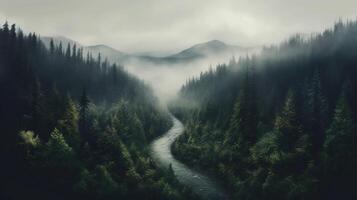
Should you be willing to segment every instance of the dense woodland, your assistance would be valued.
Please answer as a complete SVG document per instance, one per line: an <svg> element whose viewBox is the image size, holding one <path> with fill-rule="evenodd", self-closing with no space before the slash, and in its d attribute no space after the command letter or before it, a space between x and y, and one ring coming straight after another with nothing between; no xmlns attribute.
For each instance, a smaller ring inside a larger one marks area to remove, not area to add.
<svg viewBox="0 0 357 200"><path fill-rule="evenodd" d="M0 153L1 160L0 175L1 179L0 199L181 199L194 198L190 191L179 184L175 178L172 169L160 170L154 164L148 153L148 142L169 128L171 123L167 112L158 106L158 100L154 97L150 88L115 64L110 64L99 56L94 59L91 54L83 55L83 50L69 45L63 48L62 44L55 46L52 40L49 50L45 48L36 34L32 33L26 35L14 25L4 24L0 31L0 132L1 136Z"/></svg>
<svg viewBox="0 0 357 200"><path fill-rule="evenodd" d="M231 192L233 199L356 199L355 181L357 180L357 66L357 21L344 23L339 21L333 28L308 38L297 35L277 46L265 47L260 55L234 59L227 64L218 65L216 69L203 73L199 77L188 80L179 93L179 98L171 103L171 110L185 123L186 131L173 145L173 154L189 165L208 171L220 179Z"/></svg>

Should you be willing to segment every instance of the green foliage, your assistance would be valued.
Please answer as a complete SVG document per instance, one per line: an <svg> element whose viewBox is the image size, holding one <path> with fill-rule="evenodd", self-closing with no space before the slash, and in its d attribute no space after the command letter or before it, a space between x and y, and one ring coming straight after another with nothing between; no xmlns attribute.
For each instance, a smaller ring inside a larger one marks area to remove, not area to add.
<svg viewBox="0 0 357 200"><path fill-rule="evenodd" d="M273 132L268 132L270 133L267 133L256 143L252 149L252 157L253 161L263 166L270 166L278 160L280 156L278 152L279 147L277 141L277 136L278 135Z"/></svg>
<svg viewBox="0 0 357 200"><path fill-rule="evenodd" d="M104 166L98 165L95 170L96 172L96 178L95 176L96 182L96 191L99 198L104 199L113 199L118 191L118 183L115 182L108 171L105 166Z"/></svg>
<svg viewBox="0 0 357 200"><path fill-rule="evenodd" d="M328 193L332 197L338 196L340 191L343 191L343 197L346 199L354 199L356 196L353 184L357 177L356 166L357 168L357 137L356 133L357 129L356 124L352 116L345 94L343 93L340 98L336 107L333 119L329 129L326 132L326 139L324 145L324 176Z"/></svg>
<svg viewBox="0 0 357 200"><path fill-rule="evenodd" d="M50 137L49 141L45 144L44 148L43 153L48 165L60 168L61 167L67 167L67 166L72 164L74 158L74 154L73 150L67 143L64 138L62 133L57 129L55 128L50 135Z"/></svg>
<svg viewBox="0 0 357 200"><path fill-rule="evenodd" d="M356 89L357 61L352 52L357 51L357 22L337 22L335 27L308 39L298 35L294 36L277 46L264 47L260 55L231 60L228 64L219 64L216 69L201 73L199 77L190 78L179 92L178 99L170 103L170 108L185 124L186 131L173 145L173 154L188 164L209 172L220 178L235 199L357 199L353 187L357 178L356 121L357 106ZM339 99L343 83L348 86L343 89L344 95ZM337 105L333 114L334 105Z"/></svg>
<svg viewBox="0 0 357 200"><path fill-rule="evenodd" d="M74 102L70 96L67 96L64 114L62 119L58 121L58 126L59 130L64 133L64 137L71 147L78 149L80 140L79 135L79 129L78 125L79 121L79 114L76 106Z"/></svg>
<svg viewBox="0 0 357 200"><path fill-rule="evenodd" d="M275 122L274 128L276 132L277 136L277 141L279 146L282 151L287 152L291 152L292 150L293 149L297 147L297 142L302 135L303 134L302 127L299 121L298 120L296 108L296 101L294 95L292 91L289 91L285 104L282 111L278 116Z"/></svg>
<svg viewBox="0 0 357 200"><path fill-rule="evenodd" d="M357 138L355 133L356 129L356 126L352 117L352 115L346 99L345 95L342 95L339 100L335 112L334 117L329 129L326 132L326 138L324 146L327 156L333 158L333 160L340 158L344 158L349 159L353 157L354 150L355 144ZM352 155L349 154L352 153Z"/></svg>
<svg viewBox="0 0 357 200"><path fill-rule="evenodd" d="M81 169L81 170L78 175L77 179L73 186L73 188L74 192L79 194L85 196L89 193L91 193L91 188L92 190L95 183L95 179L94 175L90 173L87 169Z"/></svg>
<svg viewBox="0 0 357 200"><path fill-rule="evenodd" d="M36 147L40 144L40 140L38 136L37 135L35 136L34 132L30 131L20 131L19 134L22 140L22 144L28 146L32 147Z"/></svg>

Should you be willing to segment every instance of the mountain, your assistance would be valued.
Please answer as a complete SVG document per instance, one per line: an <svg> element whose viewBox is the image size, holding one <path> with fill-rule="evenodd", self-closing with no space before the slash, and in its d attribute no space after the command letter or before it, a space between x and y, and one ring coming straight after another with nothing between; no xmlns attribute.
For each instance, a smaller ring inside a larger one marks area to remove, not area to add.
<svg viewBox="0 0 357 200"><path fill-rule="evenodd" d="M94 55L98 55L99 53L112 62L122 63L126 61L127 61L130 56L129 54L119 51L111 47L104 45L92 45L94 46L90 46L84 47L84 52L89 52L93 54Z"/></svg>
<svg viewBox="0 0 357 200"><path fill-rule="evenodd" d="M136 59L143 61L151 62L157 64L163 64L174 63L172 64L181 63L189 63L201 59L207 58L212 56L217 57L221 56L230 57L241 54L246 53L244 54L257 50L257 48L249 47L244 47L232 45L225 44L224 42L217 40L212 40L207 42L194 45L178 53L163 57L147 56L148 55L137 56Z"/></svg>
<svg viewBox="0 0 357 200"><path fill-rule="evenodd" d="M130 56L130 55L103 44L97 45L87 46L83 45L80 43L71 39L61 36L58 36L54 37L41 37L41 39L44 44L47 48L49 48L51 39L53 39L54 43L57 47L61 42L64 49L67 47L68 43L72 46L76 43L76 46L83 49L84 54L90 53L96 58L99 53L101 53L102 58L106 58L111 62L115 62L120 64L124 64L124 62L126 62Z"/></svg>
<svg viewBox="0 0 357 200"><path fill-rule="evenodd" d="M58 44L62 43L62 45L65 49L67 47L68 43L69 43L72 47L75 43L77 47L84 47L78 42L73 40L62 36L58 36L50 37L44 36L46 37L41 37L41 40L47 48L49 48L51 39L53 39L55 46L60 45Z"/></svg>
<svg viewBox="0 0 357 200"><path fill-rule="evenodd" d="M221 41L217 40L213 40L204 43L198 44L195 45L176 54L171 56L171 57L182 58L194 58L206 56L209 56L213 54L224 54L229 53L233 55L240 52L245 52L251 48L242 47L240 46L228 45Z"/></svg>
<svg viewBox="0 0 357 200"><path fill-rule="evenodd" d="M103 58L107 58L110 62L114 62L125 65L131 61L142 63L149 63L158 65L163 64L181 64L190 63L199 59L203 59L212 56L218 57L219 56L231 57L236 55L245 54L255 50L255 48L230 45L218 40L212 40L207 42L194 45L175 54L170 55L166 56L156 56L155 54L151 53L129 54L105 45L99 44L101 45L85 46L75 41L62 36L56 37L42 37L41 39L44 43L48 49L51 38L54 40L55 45L59 45L60 41L65 48L69 42L71 46L75 44L79 47L83 48L84 53L90 52L96 57L100 52Z"/></svg>

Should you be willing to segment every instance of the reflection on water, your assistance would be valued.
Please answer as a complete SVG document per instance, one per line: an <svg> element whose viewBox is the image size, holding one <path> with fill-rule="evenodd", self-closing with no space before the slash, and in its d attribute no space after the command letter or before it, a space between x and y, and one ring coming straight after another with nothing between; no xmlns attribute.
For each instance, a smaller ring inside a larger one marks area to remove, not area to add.
<svg viewBox="0 0 357 200"><path fill-rule="evenodd" d="M198 172L187 167L187 166L175 159L171 153L171 149L170 148L175 139L183 133L184 128L181 122L172 115L173 123L173 127L165 134L161 137L154 141L151 145L151 150L152 155L155 160L161 167L167 168L171 162L175 174L179 181L183 184L189 187L196 193L205 199L210 199L214 200L223 199L227 199L227 198L220 188L211 180L206 176Z"/></svg>

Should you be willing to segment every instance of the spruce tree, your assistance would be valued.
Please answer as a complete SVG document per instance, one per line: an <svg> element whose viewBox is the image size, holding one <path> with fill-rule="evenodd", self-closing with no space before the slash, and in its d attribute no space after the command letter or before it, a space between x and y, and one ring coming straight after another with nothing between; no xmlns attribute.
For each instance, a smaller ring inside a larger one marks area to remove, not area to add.
<svg viewBox="0 0 357 200"><path fill-rule="evenodd" d="M79 114L77 110L77 108L74 102L71 97L68 94L67 96L64 101L65 101L65 110L64 114L63 119L61 119L59 123L59 127L60 131L61 131L71 147L73 147L77 148L79 145L79 127L78 129Z"/></svg>
<svg viewBox="0 0 357 200"><path fill-rule="evenodd" d="M245 71L245 75L244 82L237 100L234 106L234 110L231 119L230 130L229 128L230 135L229 139L231 143L237 143L239 147L246 150L243 151L247 151L256 141L257 115L256 101L255 76L255 71L253 65L247 64Z"/></svg>
<svg viewBox="0 0 357 200"><path fill-rule="evenodd" d="M70 43L68 43L67 46L65 55L67 59L70 59L71 55L71 52Z"/></svg>
<svg viewBox="0 0 357 200"><path fill-rule="evenodd" d="M274 129L278 135L278 144L281 150L285 152L289 152L293 151L296 147L298 139L303 135L302 127L298 119L296 107L296 102L295 95L291 89L288 93L284 106L281 112L277 117L275 122Z"/></svg>
<svg viewBox="0 0 357 200"><path fill-rule="evenodd" d="M327 100L323 94L321 86L320 73L316 70L315 70L312 78L310 84L310 88L309 88L307 97L308 99L308 109L307 116L309 123L309 131L311 131L311 137L313 145L313 151L318 153L323 144L324 136L324 132L328 119L328 109Z"/></svg>
<svg viewBox="0 0 357 200"><path fill-rule="evenodd" d="M55 50L55 47L53 39L51 37L50 44L50 53L53 54L54 54Z"/></svg>
<svg viewBox="0 0 357 200"><path fill-rule="evenodd" d="M351 111L344 92L339 99L332 122L329 128L326 132L326 139L324 143L324 176L327 192L332 196L329 198L356 199L354 183L357 178L357 174L356 170L357 166L357 137L356 133L357 131L356 123L353 119Z"/></svg>
<svg viewBox="0 0 357 200"><path fill-rule="evenodd" d="M72 48L72 57L75 61L77 58L77 48L75 43Z"/></svg>
<svg viewBox="0 0 357 200"><path fill-rule="evenodd" d="M81 143L82 145L89 140L89 128L87 114L88 116L88 109L90 101L87 95L86 90L84 88L80 99L80 113L79 118L79 129L81 136L82 140Z"/></svg>

